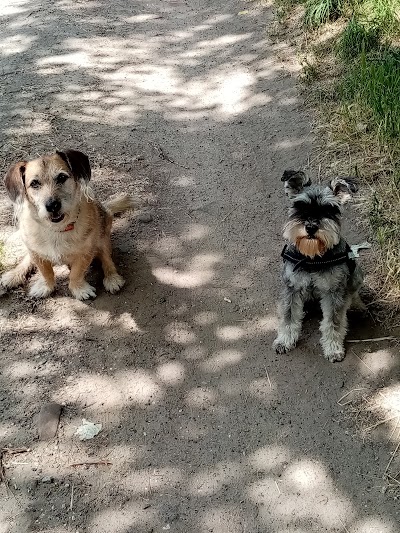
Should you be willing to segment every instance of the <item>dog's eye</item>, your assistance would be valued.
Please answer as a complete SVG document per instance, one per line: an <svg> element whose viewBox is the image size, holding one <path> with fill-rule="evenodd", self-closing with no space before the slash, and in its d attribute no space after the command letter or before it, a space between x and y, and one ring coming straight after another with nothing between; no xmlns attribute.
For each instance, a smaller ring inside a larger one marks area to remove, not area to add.
<svg viewBox="0 0 400 533"><path fill-rule="evenodd" d="M30 182L30 187L34 188L32 189L36 189L40 188L41 184L38 180L34 179L36 180L32 180L31 184Z"/></svg>
<svg viewBox="0 0 400 533"><path fill-rule="evenodd" d="M63 184L67 180L69 176L65 174L61 173L60 174L56 176L55 180L56 184L60 184L59 185Z"/></svg>

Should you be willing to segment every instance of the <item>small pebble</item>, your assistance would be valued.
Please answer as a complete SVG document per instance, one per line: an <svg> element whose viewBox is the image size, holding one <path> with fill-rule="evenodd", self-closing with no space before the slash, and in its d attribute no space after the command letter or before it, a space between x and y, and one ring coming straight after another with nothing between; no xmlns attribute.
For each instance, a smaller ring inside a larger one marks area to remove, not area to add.
<svg viewBox="0 0 400 533"><path fill-rule="evenodd" d="M49 476L44 476L41 480L42 483L51 483L53 480L53 478Z"/></svg>

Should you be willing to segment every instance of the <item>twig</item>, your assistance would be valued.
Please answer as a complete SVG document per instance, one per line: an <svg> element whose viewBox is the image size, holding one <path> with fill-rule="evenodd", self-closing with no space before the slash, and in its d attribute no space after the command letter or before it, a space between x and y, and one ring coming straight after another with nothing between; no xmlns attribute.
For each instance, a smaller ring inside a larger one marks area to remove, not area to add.
<svg viewBox="0 0 400 533"><path fill-rule="evenodd" d="M275 484L277 488L277 489L280 496L282 494L278 484L276 480L275 479Z"/></svg>
<svg viewBox="0 0 400 533"><path fill-rule="evenodd" d="M346 527L343 521L339 518L340 521L345 532L348 533L349 533L349 531Z"/></svg>
<svg viewBox="0 0 400 533"><path fill-rule="evenodd" d="M268 372L267 368L265 366L265 370L266 374L269 384L269 385L272 390L272 385Z"/></svg>
<svg viewBox="0 0 400 533"><path fill-rule="evenodd" d="M363 339L352 339L345 341L348 343L354 343L373 342L377 342L389 340L396 340L399 338L392 336L388 336L386 337L382 337Z"/></svg>
<svg viewBox="0 0 400 533"><path fill-rule="evenodd" d="M89 461L71 464L70 467L84 466L88 466L95 465L95 466L102 465L112 465L112 463L108 461L104 460L99 460L97 461Z"/></svg>
<svg viewBox="0 0 400 533"><path fill-rule="evenodd" d="M347 401L349 402L341 403L342 400L352 393L352 392L365 390L365 388L354 388L356 389L352 389L343 395L337 402L340 406L344 406L351 402L352 400Z"/></svg>
<svg viewBox="0 0 400 533"><path fill-rule="evenodd" d="M380 425L390 421L398 417L398 415L393 415L395 416L392 416L383 420L382 420L371 426L366 428L365 431L369 431L373 429L374 429Z"/></svg>
<svg viewBox="0 0 400 533"><path fill-rule="evenodd" d="M400 486L400 481L399 481L395 478L389 474L387 474L387 477L391 480L395 482L396 484Z"/></svg>
<svg viewBox="0 0 400 533"><path fill-rule="evenodd" d="M168 156L165 152L162 147L154 143L149 143L157 152L160 159L167 161L180 167L189 170L190 168L177 163Z"/></svg>
<svg viewBox="0 0 400 533"><path fill-rule="evenodd" d="M368 370L374 374L375 374L377 373L373 371L365 362L365 361L358 356L354 351L353 349L352 351L353 355L355 355L360 361L361 362L365 365Z"/></svg>
<svg viewBox="0 0 400 533"><path fill-rule="evenodd" d="M221 223L225 222L228 217L238 208L236 206L231 210L221 219L220 223Z"/></svg>

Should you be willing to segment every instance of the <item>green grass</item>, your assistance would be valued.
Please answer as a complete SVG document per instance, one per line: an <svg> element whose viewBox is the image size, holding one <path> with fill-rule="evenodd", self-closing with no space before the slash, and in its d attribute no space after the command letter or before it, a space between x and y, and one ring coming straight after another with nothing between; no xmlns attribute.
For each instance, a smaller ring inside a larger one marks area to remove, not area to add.
<svg viewBox="0 0 400 533"><path fill-rule="evenodd" d="M381 45L380 39L381 33L378 27L370 27L367 25L361 23L356 17L352 17L347 24L339 40L338 47L339 56L345 60L350 61L358 57L363 51L367 53L378 49Z"/></svg>
<svg viewBox="0 0 400 533"><path fill-rule="evenodd" d="M329 21L339 17L343 3L342 0L308 0L305 9L304 19L306 26L313 28L318 27Z"/></svg>
<svg viewBox="0 0 400 533"><path fill-rule="evenodd" d="M400 137L400 50L392 49L387 49L375 55L368 55L363 51L360 56L360 61L353 65L342 86L343 97L358 103L372 113L375 129L383 141L389 140L397 144Z"/></svg>

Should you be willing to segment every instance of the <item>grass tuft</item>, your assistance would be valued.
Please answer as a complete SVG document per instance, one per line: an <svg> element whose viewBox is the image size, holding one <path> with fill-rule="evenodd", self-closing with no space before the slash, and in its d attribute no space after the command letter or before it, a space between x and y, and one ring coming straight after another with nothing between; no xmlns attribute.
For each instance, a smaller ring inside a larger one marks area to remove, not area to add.
<svg viewBox="0 0 400 533"><path fill-rule="evenodd" d="M306 26L313 28L319 27L329 21L338 18L341 12L342 0L308 0L306 4L304 19Z"/></svg>
<svg viewBox="0 0 400 533"><path fill-rule="evenodd" d="M355 64L342 85L343 97L358 102L372 112L377 132L383 140L391 140L397 143L400 136L400 50L393 49L384 51L376 56L368 56L363 50L361 54L359 63Z"/></svg>
<svg viewBox="0 0 400 533"><path fill-rule="evenodd" d="M359 22L356 17L352 17L347 24L339 40L338 47L339 56L348 61L352 60L358 57L363 51L367 53L378 49L381 45L380 41L381 33L378 26L370 27Z"/></svg>

